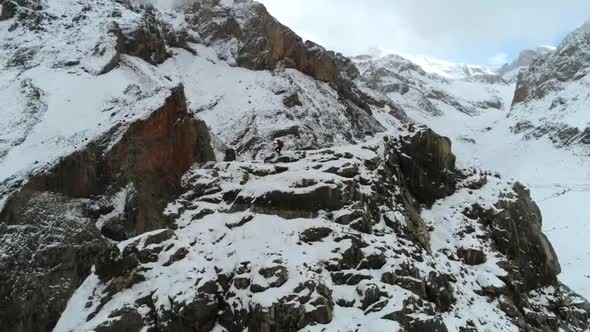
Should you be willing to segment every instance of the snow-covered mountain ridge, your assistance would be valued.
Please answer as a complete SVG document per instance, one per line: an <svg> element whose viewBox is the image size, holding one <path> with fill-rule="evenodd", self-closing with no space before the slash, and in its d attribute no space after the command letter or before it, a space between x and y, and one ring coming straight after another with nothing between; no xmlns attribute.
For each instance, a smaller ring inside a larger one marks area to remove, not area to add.
<svg viewBox="0 0 590 332"><path fill-rule="evenodd" d="M263 6L251 1L182 1L176 6L150 7L143 1L18 0L1 2L0 98L3 106L2 128L0 242L0 330L15 331L349 331L477 331L552 330L582 331L588 328L589 304L556 279L561 267L551 245L541 231L541 215L526 189L517 182L456 164L450 140L409 121L401 102L368 85L363 66L299 37L268 14ZM411 65L412 86L427 99L442 95L438 108L470 116L494 109L494 84L482 82L490 94L481 99L478 92L468 97L444 91L457 83L424 73ZM285 139L288 152L280 158L268 158L274 138ZM389 72L403 73L400 59L393 59ZM426 91L433 81L441 88Z"/></svg>
<svg viewBox="0 0 590 332"><path fill-rule="evenodd" d="M531 188L533 197L539 202L544 218L544 228L555 245L563 266L562 279L584 294L590 296L587 268L590 264L590 246L572 243L571 239L590 235L590 218L582 203L590 199L590 186L587 129L590 118L585 111L588 107L586 83L584 73L589 63L585 54L587 47L588 29L586 24L566 38L557 49L544 47L533 51L523 51L518 59L503 69L519 67L518 89L511 84L495 93L504 103L503 111L490 110L468 113L464 112L464 103L453 107L452 103L437 108L440 112L423 112L430 108L419 105L437 104L430 98L424 99L425 93L439 87L440 83L424 76L433 74L422 70L426 75L405 68L421 68L407 60L400 70L387 70L393 66L373 60L372 69L367 71L370 85L385 92L389 97L402 103L409 117L428 126L452 139L459 159L475 167L496 170L503 174L523 181ZM494 95L484 89L480 89L473 93L468 89L448 89L458 82L464 86L463 80L447 80L451 82L441 88L448 95L451 91L458 101L470 98L487 99ZM406 86L414 87L405 95L389 92L389 85L395 86L400 81L407 82ZM511 81L505 72L506 81ZM497 83L493 91L498 91Z"/></svg>

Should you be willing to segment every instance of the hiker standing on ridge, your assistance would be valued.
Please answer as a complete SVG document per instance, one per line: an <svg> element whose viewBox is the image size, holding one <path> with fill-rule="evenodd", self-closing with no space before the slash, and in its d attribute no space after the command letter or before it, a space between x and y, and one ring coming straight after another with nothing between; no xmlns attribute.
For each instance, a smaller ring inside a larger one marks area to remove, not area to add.
<svg viewBox="0 0 590 332"><path fill-rule="evenodd" d="M280 157L281 155L281 150L282 150L284 146L284 142L281 140L279 139L278 138L274 144L276 145L275 150L277 152Z"/></svg>

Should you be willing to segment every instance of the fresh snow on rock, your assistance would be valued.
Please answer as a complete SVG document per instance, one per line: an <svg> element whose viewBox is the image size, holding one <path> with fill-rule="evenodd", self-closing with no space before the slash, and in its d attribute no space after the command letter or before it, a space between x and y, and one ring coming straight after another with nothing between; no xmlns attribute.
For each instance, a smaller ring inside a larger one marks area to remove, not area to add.
<svg viewBox="0 0 590 332"><path fill-rule="evenodd" d="M561 259L561 280L583 296L590 297L590 245L572 239L590 235L590 221L582 206L590 197L590 159L580 137L558 144L533 129L556 123L581 130L588 125L585 109L588 80L584 65L574 79L512 108L515 70L521 72L517 86L523 82L546 83L542 74L527 69L529 57L501 69L454 63L412 55L358 56L351 60L300 39L273 19L255 1L241 0L164 1L58 0L35 3L22 0L16 17L0 21L0 213L0 264L0 281L15 288L0 300L25 317L0 312L23 329L69 331L192 331L261 331L281 329L312 331L508 331L557 324L576 332L588 327L587 303L555 279L560 267L554 252L541 231L540 215L520 181L530 188L544 215L543 227ZM91 148L97 141L106 146L91 156L102 168L74 179L76 186L91 177L113 176L100 191L79 195L58 188L70 178L58 170L85 169L68 157ZM539 57L531 66L547 70L574 46L587 44L587 25L569 37L556 51ZM136 215L137 201L157 196L163 213ZM187 145L180 155L160 140L182 142L185 135L201 146ZM127 143L125 133L153 115L163 116L154 120ZM275 156L271 143L279 137L287 142L283 156ZM125 141L114 162L98 163ZM161 223L134 225L128 236L125 223L143 223L152 217ZM226 150L238 155L236 161L222 162ZM140 150L146 141L156 146L154 154ZM132 167L138 150L143 152L139 169ZM171 189L144 175L169 180ZM35 313L40 301L52 310ZM204 120L207 127L190 126L196 119ZM123 239L105 236L108 227ZM150 133L168 134L150 141ZM35 271L21 278L18 270ZM277 53L294 59L267 57ZM414 121L449 137L451 141Z"/></svg>

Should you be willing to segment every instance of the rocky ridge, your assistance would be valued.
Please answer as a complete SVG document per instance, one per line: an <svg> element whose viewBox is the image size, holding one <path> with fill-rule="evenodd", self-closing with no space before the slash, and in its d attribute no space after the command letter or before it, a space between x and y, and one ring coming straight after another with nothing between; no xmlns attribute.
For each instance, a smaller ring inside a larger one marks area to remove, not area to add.
<svg viewBox="0 0 590 332"><path fill-rule="evenodd" d="M271 17L262 6L250 1L203 1L171 11L124 1L97 0L90 3L63 0L2 2L0 29L5 47L0 52L4 82L0 96L16 95L14 122L1 122L7 133L2 140L2 213L0 217L0 331L134 331L287 330L343 329L352 324L367 329L445 330L473 330L477 328L581 331L588 327L588 303L556 281L560 264L540 229L540 215L523 186L469 170L457 169L449 140L425 129L406 124L402 108L367 87L357 88L359 74L347 59L301 39ZM286 138L294 152L265 164L259 161L268 140ZM213 163L214 153L232 146L242 161ZM68 88L46 81L49 74ZM64 119L72 122L71 129L63 126Z"/></svg>
<svg viewBox="0 0 590 332"><path fill-rule="evenodd" d="M518 75L521 70L526 70L533 63L535 59L539 57L550 53L554 51L554 48L550 47L537 47L539 48L525 50L520 53L517 58L510 63L505 64L497 70L498 75L507 81L513 83L517 83Z"/></svg>
<svg viewBox="0 0 590 332"><path fill-rule="evenodd" d="M221 329L229 331L257 331L340 330L354 323L359 329L395 329L440 331L481 330L484 326L498 331L515 329L543 331L561 328L571 331L582 331L588 327L588 304L555 281L560 267L550 245L540 230L540 214L522 186L468 170L456 170L448 141L432 132L421 131L398 139L388 137L358 146L292 153L271 163L249 162L222 162L191 170L182 179L186 192L168 206L165 213L177 223L179 229L152 232L120 243L100 256L93 272L73 297L55 331L85 330L110 331L126 330L181 331ZM421 185L427 181L441 185L428 188ZM431 170L423 173L413 171L414 167ZM433 205L431 209L422 210L420 204ZM404 166L406 158L412 160L412 167ZM432 142L424 151L424 141Z"/></svg>
<svg viewBox="0 0 590 332"><path fill-rule="evenodd" d="M505 91L511 89L510 85L499 76L491 74L470 74L462 78L451 78L442 76L434 72L427 72L423 68L407 59L395 54L391 54L378 58L366 55L353 58L361 73L359 85L368 89L381 92L408 112L428 117L444 115L451 110L460 112L470 116L474 116L486 112L504 109L508 106L503 97Z"/></svg>
<svg viewBox="0 0 590 332"><path fill-rule="evenodd" d="M590 62L590 33L589 24L587 23L567 36L554 52L546 54L536 59L532 64L529 69L519 74L510 117L516 122L513 128L513 132L524 135L527 139L549 138L555 144L560 147L576 145L584 146L590 143L590 132L589 119L585 112L586 108L585 92L588 88L588 79L587 75Z"/></svg>

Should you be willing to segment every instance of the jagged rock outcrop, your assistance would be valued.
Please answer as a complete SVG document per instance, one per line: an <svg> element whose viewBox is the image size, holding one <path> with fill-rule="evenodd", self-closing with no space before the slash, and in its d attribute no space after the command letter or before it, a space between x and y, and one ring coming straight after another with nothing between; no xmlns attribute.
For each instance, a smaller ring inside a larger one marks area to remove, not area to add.
<svg viewBox="0 0 590 332"><path fill-rule="evenodd" d="M511 129L515 133L522 133L525 139L538 139L545 137L549 139L558 147L568 147L587 144L585 133L588 128L588 118L583 112L588 107L584 92L590 85L590 80L587 75L590 70L590 23L586 23L564 39L554 52L548 53L537 58L528 69L520 73L514 95L512 109L509 115L515 122Z"/></svg>
<svg viewBox="0 0 590 332"><path fill-rule="evenodd" d="M438 199L450 196L454 192L459 175L455 167L455 162L456 158L451 151L451 141L446 137L442 137L435 133L430 129L420 130L407 141L403 141L401 150L403 154L400 165L405 177L409 184L410 190L420 203L430 206Z"/></svg>
<svg viewBox="0 0 590 332"><path fill-rule="evenodd" d="M566 37L554 52L548 53L543 56L538 57L531 65L529 69L519 74L513 104L517 104L532 99L541 99L549 93L553 91L559 91L563 89L562 84L571 81L576 81L581 79L586 76L588 67L590 60L590 43L588 39L590 25L587 23Z"/></svg>
<svg viewBox="0 0 590 332"><path fill-rule="evenodd" d="M521 52L516 59L511 62L504 65L497 71L498 75L503 78L507 81L513 83L517 81L519 72L526 69L533 63L535 59L541 56L551 53L553 49L549 47L539 47L535 49L528 49Z"/></svg>
<svg viewBox="0 0 590 332"><path fill-rule="evenodd" d="M95 7L73 0L43 3L43 10L17 12L7 47L9 88L0 88L0 96L18 94L31 102L18 106L34 115L3 145L1 168L12 172L0 186L3 209L0 220L0 331L214 331L275 331L363 329L423 331L544 329L557 326L574 331L588 328L587 303L554 281L559 265L541 233L534 205L522 187L456 167L449 140L425 129L405 124L402 107L367 87L358 88L359 73L348 59L301 39L270 16L262 6L251 1L192 1L180 11L145 6L144 2L100 0ZM45 158L18 165L15 153L53 149ZM278 158L265 155L270 141L288 137L284 155ZM467 110L501 105L494 98L457 104ZM426 92L431 103L446 102L454 97L437 88ZM82 127L69 131L42 120L53 117ZM217 153L228 161L213 163L213 155L207 126L215 133ZM55 89L44 78L53 75L69 86ZM535 256L535 267L528 272L526 256L518 250ZM188 103L181 85L165 93L180 80L185 82ZM412 65L392 71L419 72ZM493 203L505 209L498 217ZM463 210L480 202L481 209ZM387 127L391 135L376 136ZM494 80L477 71L482 80ZM84 121L74 121L84 111ZM195 120L197 112L206 122ZM93 91L92 98L80 92Z"/></svg>
<svg viewBox="0 0 590 332"><path fill-rule="evenodd" d="M178 224L177 230L139 236L106 253L85 287L74 295L75 301L88 302L87 308L68 307L68 316L58 323L56 330L100 328L110 332L128 320L138 327L164 331L210 330L219 326L231 331L299 330L319 325L335 329L348 319L363 326L364 322L347 316L346 311L358 313L382 324L399 324L409 330L452 331L459 324L476 330L484 325L500 329L507 326L537 329L529 310L564 311L567 305L541 305L540 292L550 293L561 301L577 302L575 295L551 292L551 286L556 286L556 258L541 235L535 208L526 191L516 184L513 189L494 177L477 189L461 176L455 178L454 189L435 209L444 209L438 216L452 219L433 222L429 213L424 213L410 186L414 178L405 174L402 166L404 142L422 142L426 138L445 141L434 133L420 131L412 136L387 139L383 142L363 145L362 149L334 149L287 155L280 161L262 163L250 161L217 163L193 169L184 178L185 193L167 207L166 214ZM462 249L470 236L483 236L487 231L495 242L482 242L482 249L465 248L462 260L440 247L439 239L449 236L447 243ZM493 210L473 209L465 217L459 207L492 192L498 192L490 199L506 210L496 215ZM578 309L576 318L550 318L563 327L575 331L588 325L584 309ZM442 153L447 166L452 169L446 148L432 144L431 149L415 150L414 159L426 160L424 155ZM480 317L476 311L462 311L466 293L472 306L485 306ZM471 231L448 231L447 226L462 219ZM525 251L517 254L501 245L504 234L510 234L510 244ZM525 271L525 255L536 255L534 270ZM554 316L542 314L536 318L541 327L548 326L543 319ZM425 172L424 177L439 182L437 173ZM333 193L316 197L315 192L322 188ZM474 263L478 251L487 258ZM145 313L141 322L135 319L137 312ZM504 300L504 308L489 297ZM491 313L502 321L485 318ZM544 271L533 281L534 271ZM530 282L529 287L520 287L520 282ZM105 290L100 299L92 295ZM511 233L505 232L502 227L511 227Z"/></svg>
<svg viewBox="0 0 590 332"><path fill-rule="evenodd" d="M192 3L192 23L203 38L210 42L235 38L239 41L235 54L237 63L243 67L256 70L273 69L277 64L281 63L288 67L292 67L319 80L332 82L342 78L353 79L358 77L358 72L349 59L332 51L328 51L322 47L310 41L304 42L298 35L271 16L262 4L246 0L239 0L232 6L226 7L218 0L207 0Z"/></svg>
<svg viewBox="0 0 590 332"><path fill-rule="evenodd" d="M187 112L183 87L179 86L173 90L160 109L153 111L149 118L131 124L113 144L112 140L121 129L115 128L100 140L89 144L85 149L64 158L51 169L31 177L21 190L10 198L1 215L4 221L9 224L19 224L25 222L21 217L23 209L27 209L27 201L39 193L48 192L58 193L74 198L90 198L102 195L113 195L128 185L132 185L137 194L135 205L135 215L127 219L128 229L133 235L162 227L164 223L160 213L167 201L176 195L180 187L180 178L194 162L214 160L206 127L203 122L193 119Z"/></svg>
<svg viewBox="0 0 590 332"><path fill-rule="evenodd" d="M5 20L6 20L13 17L16 13L16 9L17 7L16 2L5 0L4 0L0 2L0 21Z"/></svg>
<svg viewBox="0 0 590 332"><path fill-rule="evenodd" d="M349 58L345 57L341 54L330 51L311 41L305 41L290 29L279 22L269 14L264 5L248 0L237 0L231 7L218 0L207 0L193 3L188 10L188 20L191 25L207 43L212 44L223 42L231 44L220 47L222 51L230 54L239 66L256 70L273 69L279 66L283 68L294 68L320 81L330 82L339 93L342 98L367 112L371 112L371 98L357 88L351 81L359 77L359 71ZM223 58L229 54L222 54Z"/></svg>
<svg viewBox="0 0 590 332"><path fill-rule="evenodd" d="M151 64L156 65L165 61L168 57L166 46L166 39L162 30L162 25L157 19L154 7L147 7L138 21L136 25L126 26L122 27L115 22L111 31L116 37L116 48L118 52L138 57Z"/></svg>
<svg viewBox="0 0 590 332"><path fill-rule="evenodd" d="M530 197L530 193L521 183L516 183L513 188L514 192L507 195L495 204L495 209L472 211L480 214L479 219L488 224L492 233L492 238L498 250L509 257L516 269L512 271L513 275L512 286L516 288L518 293L529 291L547 285L554 285L557 281L557 276L561 271L557 257L551 245L541 230L542 222L540 210Z"/></svg>
<svg viewBox="0 0 590 332"><path fill-rule="evenodd" d="M0 236L3 240L0 249L7 254L0 261L1 270L5 271L0 277L0 305L1 311L0 330L21 331L44 331L50 329L58 319L70 296L88 275L99 254L107 245L102 235L118 240L167 226L168 222L162 212L168 201L176 197L180 189L180 178L194 163L214 160L207 130L203 123L188 116L183 88L179 86L172 91L161 108L153 111L149 117L131 124L126 128L115 128L100 139L87 145L84 149L62 159L54 167L31 177L23 187L9 198L0 216Z"/></svg>

